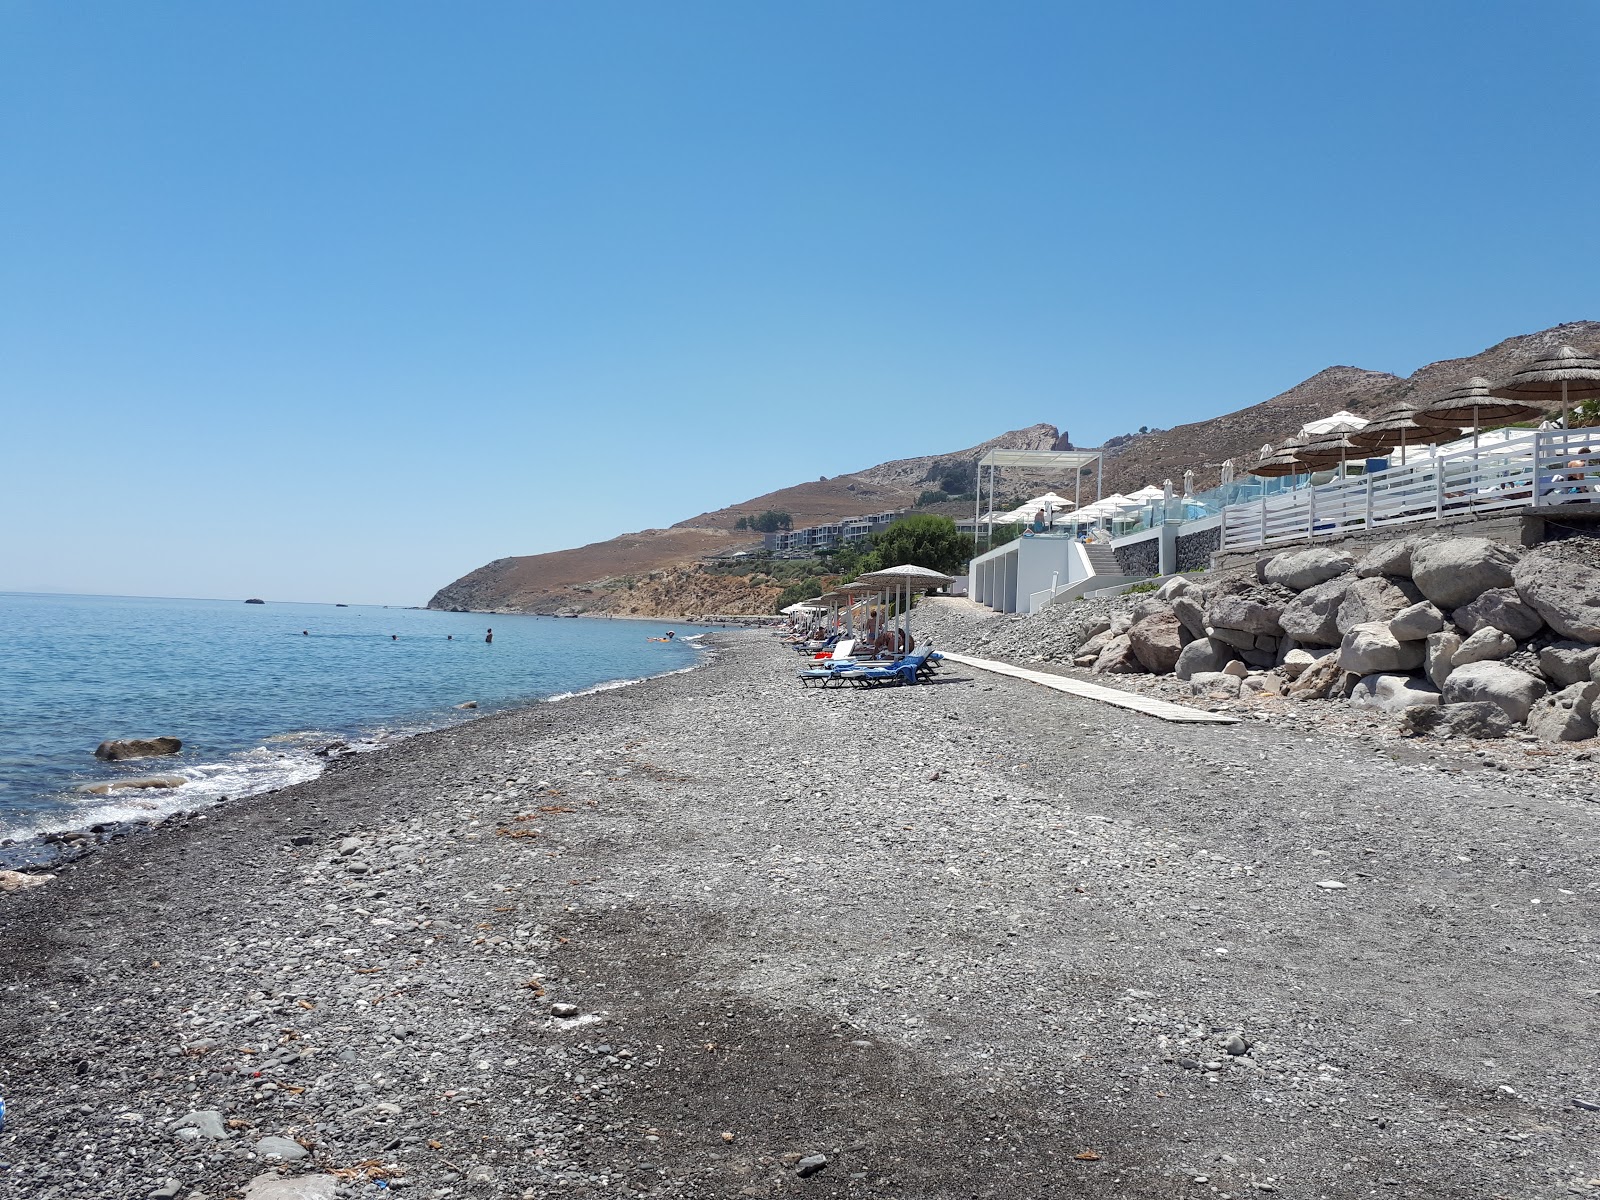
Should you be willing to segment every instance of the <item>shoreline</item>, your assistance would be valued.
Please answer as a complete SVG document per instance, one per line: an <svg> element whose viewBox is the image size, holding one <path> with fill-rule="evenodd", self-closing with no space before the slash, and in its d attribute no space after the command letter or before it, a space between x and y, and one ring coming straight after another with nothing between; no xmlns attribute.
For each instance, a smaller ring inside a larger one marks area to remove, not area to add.
<svg viewBox="0 0 1600 1200"><path fill-rule="evenodd" d="M922 1198L1168 1197L1201 1174L1221 1191L1340 1195L1388 1184L1399 1195L1458 1198L1552 1190L1600 1173L1587 1102L1600 1102L1600 1070L1570 1053L1600 973L1590 942L1600 891L1589 850L1600 821L1585 799L1543 799L1505 780L1388 765L1365 739L1304 740L1292 726L1163 726L1009 679L946 671L932 685L875 691L799 689L791 655L767 637L726 634L707 667L557 704L536 703L403 740L385 753L337 761L321 777L104 848L35 890L0 897L0 1091L7 1105L0 1174L18 1195L238 1196L265 1175L309 1176L318 1196L377 1196L379 1182L425 1197L688 1197L908 1195ZM1517 1128L1528 1157L1484 1153L1484 1129ZM820 1153L829 1163L802 1183L797 1164Z"/></svg>
<svg viewBox="0 0 1600 1200"><path fill-rule="evenodd" d="M271 782L259 789L216 795L185 790L188 784L158 793L171 798L196 797L194 808L185 803L152 819L86 817L57 826L0 832L0 869L28 873L47 872L89 855L101 847L241 801L258 799L320 778L333 763L383 752L404 742L489 718L701 669L715 660L715 644L685 639L700 655L693 664L647 675L604 680L580 689L522 698L498 707L452 717L443 711L431 714L445 723L437 724L395 718L392 727L350 726L346 731L312 730L282 730L264 736L257 745L207 761L166 755L130 761L140 764L139 777L184 771L217 772L242 769L238 764L269 747L299 744L305 752L282 771L297 775L295 768L315 771L307 777ZM84 804L155 806L139 788L125 788L97 795L92 803L85 794ZM67 795L83 792L83 785L46 795ZM708 630L704 637L730 630Z"/></svg>

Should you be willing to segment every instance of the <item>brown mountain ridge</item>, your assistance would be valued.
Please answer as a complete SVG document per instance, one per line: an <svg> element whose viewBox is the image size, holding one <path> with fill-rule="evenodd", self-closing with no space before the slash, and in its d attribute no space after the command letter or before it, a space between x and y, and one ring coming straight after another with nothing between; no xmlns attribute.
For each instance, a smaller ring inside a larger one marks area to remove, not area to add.
<svg viewBox="0 0 1600 1200"><path fill-rule="evenodd" d="M438 590L428 608L547 613L570 611L641 616L675 616L768 611L783 585L758 572L747 575L707 570L701 565L708 557L760 544L754 536L733 529L738 518L774 509L790 512L797 527L912 505L942 466L973 463L990 448L1050 448L1060 436L1054 425L1037 424L962 450L890 461L853 473L787 487L659 529L644 530L569 550L497 559ZM1564 343L1600 354L1600 322L1581 321L1509 338L1475 355L1430 363L1404 378L1351 366L1330 366L1280 394L1237 411L1133 438L1107 454L1103 491L1125 493L1194 470L1199 488L1214 485L1226 458L1246 467L1265 443L1277 443L1306 423L1342 408L1367 415L1397 400L1424 397L1474 375L1502 377L1516 365ZM1001 475L1004 499L1052 485L1070 492L1071 480L1025 476L1015 471Z"/></svg>

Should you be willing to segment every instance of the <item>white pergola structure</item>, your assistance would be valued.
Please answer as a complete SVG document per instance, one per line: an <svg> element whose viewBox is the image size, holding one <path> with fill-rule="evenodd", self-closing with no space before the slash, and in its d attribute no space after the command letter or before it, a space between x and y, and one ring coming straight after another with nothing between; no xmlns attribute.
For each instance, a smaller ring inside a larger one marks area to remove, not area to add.
<svg viewBox="0 0 1600 1200"><path fill-rule="evenodd" d="M986 546L992 543L996 480L1000 467L1012 467L1051 473L1072 471L1074 478L1074 508L1082 507L1081 488L1083 470L1092 465L1096 468L1095 499L1099 501L1103 476L1102 452L1081 450L1056 451L1052 450L992 449L979 459L973 531L975 536L984 512L983 497L983 470L987 467L989 471L989 497L985 535Z"/></svg>

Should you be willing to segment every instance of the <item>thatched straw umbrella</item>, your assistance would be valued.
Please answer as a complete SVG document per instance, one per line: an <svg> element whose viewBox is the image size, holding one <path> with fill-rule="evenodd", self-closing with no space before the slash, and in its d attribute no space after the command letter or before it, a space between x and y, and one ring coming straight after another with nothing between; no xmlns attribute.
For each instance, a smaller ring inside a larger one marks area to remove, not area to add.
<svg viewBox="0 0 1600 1200"><path fill-rule="evenodd" d="M1346 461L1352 451L1358 450L1350 441L1348 432L1340 431L1321 434L1308 440L1294 451L1294 457L1301 463L1314 470L1338 465L1342 477Z"/></svg>
<svg viewBox="0 0 1600 1200"><path fill-rule="evenodd" d="M1364 452L1383 453L1398 446L1401 451L1401 463L1405 462L1408 441L1434 441L1439 432L1449 432L1451 436L1458 434L1461 427L1425 427L1416 420L1417 406L1401 404L1384 412L1363 428L1346 436L1351 444Z"/></svg>
<svg viewBox="0 0 1600 1200"><path fill-rule="evenodd" d="M1473 377L1437 397L1414 414L1415 422L1426 430L1456 432L1469 425L1473 430L1473 445L1477 447L1479 432L1485 425L1496 426L1508 424L1542 414L1545 406L1495 396L1488 380L1482 377Z"/></svg>
<svg viewBox="0 0 1600 1200"><path fill-rule="evenodd" d="M1266 455L1250 469L1249 473L1261 477L1279 477L1299 474L1301 464L1295 456L1300 447L1305 444L1305 439L1295 436L1285 440L1277 450ZM1271 447L1263 447L1265 451Z"/></svg>
<svg viewBox="0 0 1600 1200"><path fill-rule="evenodd" d="M1549 354L1522 367L1501 384L1492 388L1489 393L1496 398L1551 409L1560 406L1565 426L1571 404L1600 399L1600 357L1586 354L1564 343Z"/></svg>

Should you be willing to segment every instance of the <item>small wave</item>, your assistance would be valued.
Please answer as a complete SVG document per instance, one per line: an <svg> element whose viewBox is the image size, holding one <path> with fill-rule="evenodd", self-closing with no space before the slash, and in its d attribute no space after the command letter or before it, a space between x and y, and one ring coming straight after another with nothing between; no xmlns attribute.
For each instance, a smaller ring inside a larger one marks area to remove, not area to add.
<svg viewBox="0 0 1600 1200"><path fill-rule="evenodd" d="M544 702L553 703L602 692L619 689L650 680L688 673L696 670L698 666L689 666L646 676L606 681L581 690L562 692L544 698Z"/></svg>

